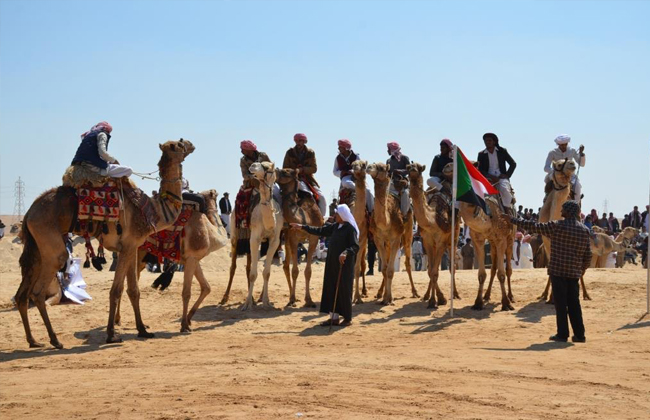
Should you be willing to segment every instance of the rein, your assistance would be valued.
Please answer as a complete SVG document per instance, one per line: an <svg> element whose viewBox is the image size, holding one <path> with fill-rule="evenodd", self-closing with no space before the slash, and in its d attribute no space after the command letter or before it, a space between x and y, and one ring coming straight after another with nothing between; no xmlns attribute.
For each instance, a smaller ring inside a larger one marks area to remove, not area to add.
<svg viewBox="0 0 650 420"><path fill-rule="evenodd" d="M559 188L555 185L562 185L557 181L556 176L557 172L563 172L566 165L568 161L568 158L564 158L564 162L559 170L554 169L553 175L552 180L553 178L553 186L554 190L559 191L566 189L569 185L570 181L565 185L560 188Z"/></svg>

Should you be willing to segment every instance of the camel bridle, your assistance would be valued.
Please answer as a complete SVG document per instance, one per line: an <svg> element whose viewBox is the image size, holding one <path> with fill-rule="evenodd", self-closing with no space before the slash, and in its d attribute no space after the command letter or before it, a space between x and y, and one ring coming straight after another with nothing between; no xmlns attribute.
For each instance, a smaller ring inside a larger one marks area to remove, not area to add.
<svg viewBox="0 0 650 420"><path fill-rule="evenodd" d="M568 161L568 158L565 158L564 161L561 166L560 169L553 168L553 178L552 176L553 186L554 190L559 191L566 189L569 185L570 183L570 179L563 187L562 185L556 178L557 171L558 172L563 172L566 165Z"/></svg>

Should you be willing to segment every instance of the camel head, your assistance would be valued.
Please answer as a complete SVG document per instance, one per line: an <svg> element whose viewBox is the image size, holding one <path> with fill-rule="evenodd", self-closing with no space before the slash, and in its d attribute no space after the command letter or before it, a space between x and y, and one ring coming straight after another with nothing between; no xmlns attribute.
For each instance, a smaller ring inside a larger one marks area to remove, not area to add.
<svg viewBox="0 0 650 420"><path fill-rule="evenodd" d="M426 165L422 165L418 163L414 162L412 163L407 165L408 176L410 180L416 180L420 178L422 178L422 174L425 169L426 169Z"/></svg>
<svg viewBox="0 0 650 420"><path fill-rule="evenodd" d="M159 146L163 153L163 155L172 160L172 162L179 163L183 161L190 153L194 152L195 148L189 140L181 139L177 141L168 141L163 144L160 144Z"/></svg>
<svg viewBox="0 0 650 420"><path fill-rule="evenodd" d="M630 240L634 238L639 234L639 230L635 228L631 227L627 226L629 227L624 228L619 235L624 238Z"/></svg>
<svg viewBox="0 0 650 420"><path fill-rule="evenodd" d="M444 167L442 172L445 179L451 182L453 177L453 162L447 163Z"/></svg>
<svg viewBox="0 0 650 420"><path fill-rule="evenodd" d="M352 163L352 172L354 176L354 178L359 179L365 178L366 173L367 169L367 161L361 160L357 160Z"/></svg>
<svg viewBox="0 0 650 420"><path fill-rule="evenodd" d="M592 231L595 233L605 233L605 230L602 228L598 226L592 226Z"/></svg>
<svg viewBox="0 0 650 420"><path fill-rule="evenodd" d="M280 185L281 188L285 188L289 186L293 182L298 182L298 175L294 169L286 168L277 168L275 171L276 178L276 182Z"/></svg>
<svg viewBox="0 0 650 420"><path fill-rule="evenodd" d="M560 159L562 160L553 161L552 166L556 174L560 173L564 175L567 181L569 181L571 177L575 172L577 168L576 162L572 159Z"/></svg>
<svg viewBox="0 0 650 420"><path fill-rule="evenodd" d="M389 165L379 162L368 165L367 169L367 173L375 180L383 181L387 181L389 177L388 169L389 171Z"/></svg>
<svg viewBox="0 0 650 420"><path fill-rule="evenodd" d="M217 201L218 193L215 189L211 189L209 190L200 192L200 194L204 197L207 207L208 211L217 209Z"/></svg>
<svg viewBox="0 0 650 420"><path fill-rule="evenodd" d="M249 167L249 171L254 175L256 179L269 185L275 184L276 176L275 167L274 163L270 162L255 162Z"/></svg>

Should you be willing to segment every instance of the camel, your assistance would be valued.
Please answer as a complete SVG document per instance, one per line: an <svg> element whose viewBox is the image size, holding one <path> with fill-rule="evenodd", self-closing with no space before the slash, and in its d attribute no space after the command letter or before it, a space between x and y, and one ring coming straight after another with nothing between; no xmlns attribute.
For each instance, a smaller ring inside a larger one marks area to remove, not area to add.
<svg viewBox="0 0 650 420"><path fill-rule="evenodd" d="M282 211L278 203L273 200L272 191L276 178L275 167L272 162L252 163L250 170L259 181L255 188L260 196L260 202L253 210L251 216L251 227L250 246L251 262L248 277L248 295L246 301L241 309L246 310L251 309L255 304L253 297L254 284L258 274L257 266L260 254L260 245L263 239L269 239L269 244L263 271L264 284L261 298L264 309L272 307L268 297L268 285L273 257L280 244L280 238L284 222ZM234 212L231 218L231 223L234 223Z"/></svg>
<svg viewBox="0 0 650 420"><path fill-rule="evenodd" d="M422 173L426 167L417 163L413 163L407 166L410 185L410 191L415 217L420 230L426 255L429 262L428 267L429 285L424 300L429 300L428 308L436 309L438 304L444 305L446 300L438 285L439 269L443 255L450 248L452 241L451 220L440 213L446 210L432 207L427 203L423 188L423 180ZM453 243L457 243L461 223L456 223ZM454 284L454 299L460 297Z"/></svg>
<svg viewBox="0 0 650 420"><path fill-rule="evenodd" d="M323 217L316 202L312 196L301 198L298 189L298 176L295 169L287 168L280 169L276 169L277 181L280 187L282 196L282 213L285 222L303 224L318 227L323 226ZM283 269L290 289L290 299L287 306L295 306L296 301L296 285L299 272L297 248L299 243L307 239L309 243L304 272L305 280L305 302L304 307L317 307L310 296L310 282L312 270L311 268L313 255L317 247L319 238L301 230L289 229L285 231L285 258ZM291 273L289 266L290 262L292 266Z"/></svg>
<svg viewBox="0 0 650 420"><path fill-rule="evenodd" d="M570 193L570 184L571 178L577 168L575 160L563 159L552 163L553 171L549 185L553 188L547 187L548 193L544 200L539 216L539 222L544 223L555 220L561 219L561 215L562 205L569 199ZM546 255L550 257L550 239L543 235L543 245ZM540 298L546 299L548 292L548 287ZM546 285L550 285L550 277Z"/></svg>
<svg viewBox="0 0 650 420"><path fill-rule="evenodd" d="M615 240L605 233L594 233L590 239L590 245L592 253L591 268L604 268L607 257L611 252L625 252L629 245L630 241L638 235L638 229L631 227L626 227L617 237ZM553 299L550 284L550 277L544 291L539 299L545 299L548 295L548 303L553 303ZM583 275L580 280L584 300L591 300L586 288Z"/></svg>
<svg viewBox="0 0 650 420"><path fill-rule="evenodd" d="M143 218L140 210L128 199L124 199L120 217L121 231L118 235L117 223L108 223L108 233L102 233L104 247L109 250L119 252L120 256L110 292L110 303L106 343L122 342L114 324L116 310L124 288L124 279L127 279L127 292L133 307L139 337L150 338L155 335L148 332L141 316L139 301L140 293L138 289L136 267L137 250L149 234L170 227L181 212L181 200L182 162L195 149L191 142L182 140L170 141L160 145L162 156L159 162L160 182L160 194L149 202L158 216L158 221L151 224ZM26 242L20 259L22 280L15 297L25 330L27 341L31 347L43 347L32 336L27 312L30 296L35 303L47 329L51 344L58 349L63 349L50 322L45 303L46 290L55 274L66 262L68 254L61 236L71 230L78 235L84 233L74 231L77 201L75 187L61 186L44 192L34 201L23 220L23 236ZM102 232L98 222L96 236Z"/></svg>
<svg viewBox="0 0 650 420"><path fill-rule="evenodd" d="M359 251L356 257L354 273L355 279L355 290L353 299L353 303L358 304L363 303L362 297L368 296L365 281L366 258L368 243L368 225L366 215L366 177L367 161L358 160L352 163L352 177L355 184L355 199L351 206L351 209L359 230ZM359 277L361 276L363 280L363 286L361 292L359 290Z"/></svg>
<svg viewBox="0 0 650 420"><path fill-rule="evenodd" d="M511 261L512 257L512 246L515 235L515 227L500 220L499 215L504 213L496 198L487 196L485 200L486 205L490 210L491 216L487 215L480 207L464 202L460 202L460 214L466 225L470 227L470 236L472 240L479 265L478 279L479 283L478 293L472 309L481 311L484 307L483 301L489 301L490 297L492 281L496 273L500 283L502 295L502 310L513 310L512 302L514 301L511 289L510 281L512 273ZM482 294L484 283L486 279L484 243L486 239L490 242L491 257L492 263L490 284L483 298ZM506 293L505 287L506 275L508 282L508 292ZM504 266L504 257L506 261Z"/></svg>
<svg viewBox="0 0 650 420"><path fill-rule="evenodd" d="M219 217L216 202L218 193L213 189L199 193L204 197L207 209L205 214L198 211L194 211L185 225L183 236L181 240L181 263L184 267L184 280L182 293L183 311L181 322L181 332L191 332L191 320L205 298L211 291L210 286L203 273L200 262L203 258L227 244L227 234ZM188 312L192 283L195 276L200 286L200 294L193 306ZM143 259L146 254L145 249L138 249L138 280L145 265ZM118 303L115 323L119 325L120 317L120 307Z"/></svg>
<svg viewBox="0 0 650 420"><path fill-rule="evenodd" d="M376 299L382 299L380 303L386 305L393 305L392 288L395 262L401 241L405 251L405 264L412 290L412 297L419 298L418 294L413 282L410 263L411 257L411 249L413 237L413 211L409 209L405 219L400 211L399 200L388 193L390 181L389 168L386 163L375 163L367 166L366 172L374 179L375 199L375 205L373 215L370 221L370 231L373 235L376 246L382 262L382 273L383 277L382 284L377 294Z"/></svg>

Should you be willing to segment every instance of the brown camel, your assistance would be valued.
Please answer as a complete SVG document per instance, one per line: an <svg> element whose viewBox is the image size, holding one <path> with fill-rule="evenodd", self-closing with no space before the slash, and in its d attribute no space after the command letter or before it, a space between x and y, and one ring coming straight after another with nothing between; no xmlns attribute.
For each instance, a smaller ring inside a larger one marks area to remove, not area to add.
<svg viewBox="0 0 650 420"><path fill-rule="evenodd" d="M444 251L449 251L452 241L450 214L443 213L447 209L430 207L425 198L422 173L426 167L417 163L413 163L407 166L410 185L410 194L412 201L415 218L419 226L428 263L428 274L430 281L424 300L429 300L428 307L435 309L439 305L446 305L446 300L438 284L439 270ZM461 223L455 223L454 243L457 243ZM454 299L460 297L454 284Z"/></svg>
<svg viewBox="0 0 650 420"><path fill-rule="evenodd" d="M561 220L561 215L562 205L569 199L570 193L570 181L577 168L575 161L567 159L552 162L553 171L551 177L551 181L547 187L548 194L546 196L539 215L539 223L545 223L555 220ZM550 240L545 236L543 236L543 245L546 255L550 257ZM540 298L541 299L546 299L548 294L548 286ZM546 285L550 285L550 277Z"/></svg>
<svg viewBox="0 0 650 420"><path fill-rule="evenodd" d="M199 193L204 197L207 209L205 214L198 211L194 211L185 225L183 235L181 239L181 263L184 267L183 273L184 279L182 294L183 308L183 313L181 321L181 332L191 332L191 320L202 302L212 290L203 273L200 262L204 257L226 245L228 241L226 231L217 213L218 211L216 203L218 193L213 189ZM200 294L192 308L188 311L191 296L192 280L195 276L200 286ZM138 249L138 279L146 264L142 261L146 253L145 249ZM119 323L120 313L118 304L115 323Z"/></svg>
<svg viewBox="0 0 650 420"><path fill-rule="evenodd" d="M376 299L382 299L380 304L389 305L393 304L392 289L392 281L394 274L395 262L401 241L405 251L405 264L412 290L412 297L419 297L412 278L410 261L413 236L413 213L410 209L405 219L402 215L398 199L388 193L390 178L388 165L384 163L369 164L366 171L374 180L375 198L375 205L369 228L375 243L382 262L382 270L383 280Z"/></svg>
<svg viewBox="0 0 650 420"><path fill-rule="evenodd" d="M257 266L260 256L260 244L265 239L270 240L263 272L264 284L263 291L258 301L262 302L265 308L271 307L268 297L268 283L273 257L280 244L280 237L284 222L281 209L272 196L272 189L276 178L275 165L270 162L255 163L251 165L249 169L257 181L254 187L260 198L260 203L252 209L250 224L250 251L247 256L246 276L248 280L250 296L242 307L242 311L252 308L255 304L252 298L253 285L257 277ZM238 239L237 234L237 229L232 229L231 236L231 265L228 285L220 304L224 305L228 301L236 266L237 253L236 251ZM231 226L235 226L235 213L233 212L230 219Z"/></svg>
<svg viewBox="0 0 650 420"><path fill-rule="evenodd" d="M182 163L186 156L195 150L190 141L167 141L161 145L162 157L158 165L161 179L160 194L150 201L160 220L152 226L143 218L140 210L128 199L123 199L123 209L120 214L121 234L117 232L116 223L108 223L108 233L102 233L103 244L106 249L120 253L110 294L110 305L107 329L107 343L121 342L114 328L115 313L123 291L125 276L128 284L127 292L133 307L139 337L150 338L155 336L147 331L140 312L136 267L137 249L151 233L167 228L173 224L181 211L181 199ZM43 319L52 345L59 349L63 347L56 336L48 316L45 303L47 287L56 273L66 262L68 254L61 236L73 229L77 203L76 192L73 187L62 186L46 191L34 201L24 218L23 233L25 244L20 260L22 280L15 297L30 347L42 347L32 336L27 312L30 296L35 303ZM101 228L97 222L93 237L100 234ZM84 232L73 232L80 235Z"/></svg>
<svg viewBox="0 0 650 420"><path fill-rule="evenodd" d="M366 258L368 242L368 221L366 217L366 177L367 161L358 160L352 163L352 178L355 184L355 200L350 206L359 230L359 250L356 257L354 273L355 279L355 290L353 299L353 303L358 304L363 303L362 297L368 296L365 281ZM359 277L362 276L363 284L361 292L359 290Z"/></svg>
<svg viewBox="0 0 650 420"><path fill-rule="evenodd" d="M460 201L460 214L466 224L470 229L470 233L479 265L478 279L479 283L478 293L472 309L479 310L484 308L484 300L488 301L490 297L490 287L483 298L482 293L486 278L484 245L486 238L490 243L490 248L492 264L491 272L497 275L500 283L502 295L502 310L513 310L514 308L511 303L513 299L510 282L512 271L510 264L512 257L512 246L515 234L515 228L500 220L499 215L504 212L495 197L486 197L485 201L491 212L491 216L485 214L482 208ZM505 287L506 275L508 282L508 293ZM504 268L504 257L507 262Z"/></svg>
<svg viewBox="0 0 650 420"><path fill-rule="evenodd" d="M298 177L294 169L287 168L281 169L276 169L277 181L280 187L282 195L282 214L286 223L296 223L319 227L323 225L323 217L316 202L312 196L300 197L298 189ZM301 230L289 229L285 231L285 259L283 267L290 291L290 299L287 306L295 306L296 301L296 286L299 270L297 248L299 242L310 241L306 258L306 266L304 271L305 281L305 302L304 307L317 307L310 296L310 282L312 270L311 268L313 255L320 239ZM294 264L291 271L289 267L290 263Z"/></svg>

